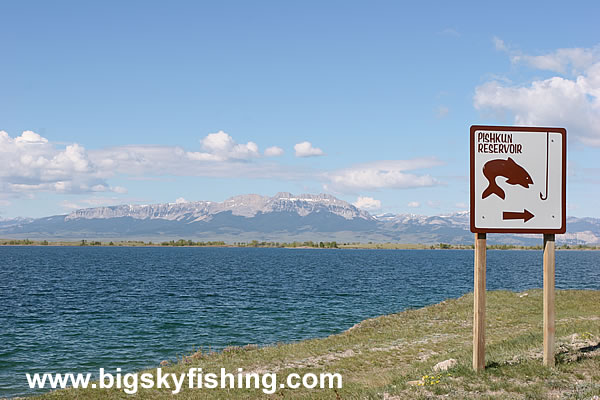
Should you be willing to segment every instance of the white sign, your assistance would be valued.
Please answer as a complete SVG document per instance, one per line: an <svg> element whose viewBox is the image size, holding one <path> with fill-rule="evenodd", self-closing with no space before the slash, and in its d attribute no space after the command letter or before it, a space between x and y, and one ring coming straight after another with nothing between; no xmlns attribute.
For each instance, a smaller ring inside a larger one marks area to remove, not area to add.
<svg viewBox="0 0 600 400"><path fill-rule="evenodd" d="M471 159L471 228L473 232L535 233L565 233L566 226L566 130L561 128L472 126L470 131Z"/></svg>

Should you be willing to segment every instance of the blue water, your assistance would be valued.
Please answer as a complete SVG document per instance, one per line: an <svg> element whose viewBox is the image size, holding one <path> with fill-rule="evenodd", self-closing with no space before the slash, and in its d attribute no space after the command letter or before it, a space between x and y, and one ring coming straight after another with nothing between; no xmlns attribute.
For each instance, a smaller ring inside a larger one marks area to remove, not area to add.
<svg viewBox="0 0 600 400"><path fill-rule="evenodd" d="M101 367L111 371L120 366L124 372L157 366L162 359L173 359L198 347L218 349L228 345L261 344L287 342L339 333L366 318L430 304L473 291L473 251L452 250L340 250L229 248L11 247L1 246L0 251L0 397L31 394L25 376L25 372L96 372ZM518 291L542 286L542 251L488 251L487 289L508 289ZM600 289L600 252L584 251L557 252L556 288Z"/></svg>

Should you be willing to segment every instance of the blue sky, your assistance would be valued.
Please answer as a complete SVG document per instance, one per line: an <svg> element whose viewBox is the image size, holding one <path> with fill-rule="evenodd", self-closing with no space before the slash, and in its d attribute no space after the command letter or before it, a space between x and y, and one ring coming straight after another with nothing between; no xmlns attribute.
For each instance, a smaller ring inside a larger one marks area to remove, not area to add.
<svg viewBox="0 0 600 400"><path fill-rule="evenodd" d="M568 215L600 217L596 199L600 192L600 34L597 19L600 3L592 2L441 2L258 1L188 2L5 2L0 2L0 218L68 213L76 208L127 203L173 202L179 199L221 201L236 194L329 193L374 212L437 214L468 209L468 131L471 124L565 126L569 137Z"/></svg>

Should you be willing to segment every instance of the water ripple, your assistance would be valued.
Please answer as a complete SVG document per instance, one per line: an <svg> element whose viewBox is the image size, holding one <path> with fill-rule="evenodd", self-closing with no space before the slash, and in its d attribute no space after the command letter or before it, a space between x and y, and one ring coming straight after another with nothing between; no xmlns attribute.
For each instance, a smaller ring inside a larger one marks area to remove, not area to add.
<svg viewBox="0 0 600 400"><path fill-rule="evenodd" d="M163 359L172 359L201 346L218 349L228 345L264 344L323 336L340 332L366 318L433 303L473 291L473 251L293 250L280 249L15 247L1 246L0 254L0 397L27 394L25 372L96 372L99 367L129 371L155 366ZM542 286L541 251L488 251L488 289L523 290ZM599 252L570 251L557 253L557 288L600 289Z"/></svg>

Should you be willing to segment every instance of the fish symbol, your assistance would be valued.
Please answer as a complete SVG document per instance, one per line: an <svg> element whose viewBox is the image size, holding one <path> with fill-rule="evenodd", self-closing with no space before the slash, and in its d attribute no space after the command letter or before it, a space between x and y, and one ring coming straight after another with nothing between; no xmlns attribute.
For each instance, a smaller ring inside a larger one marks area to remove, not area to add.
<svg viewBox="0 0 600 400"><path fill-rule="evenodd" d="M507 160L501 159L489 160L483 167L483 174L489 182L488 186L484 191L482 195L482 200L493 194L495 194L502 199L505 199L505 193L503 189L499 187L495 179L500 176L507 178L506 183L513 185L520 185L527 188L534 183L528 172L523 167L516 163L510 156Z"/></svg>

